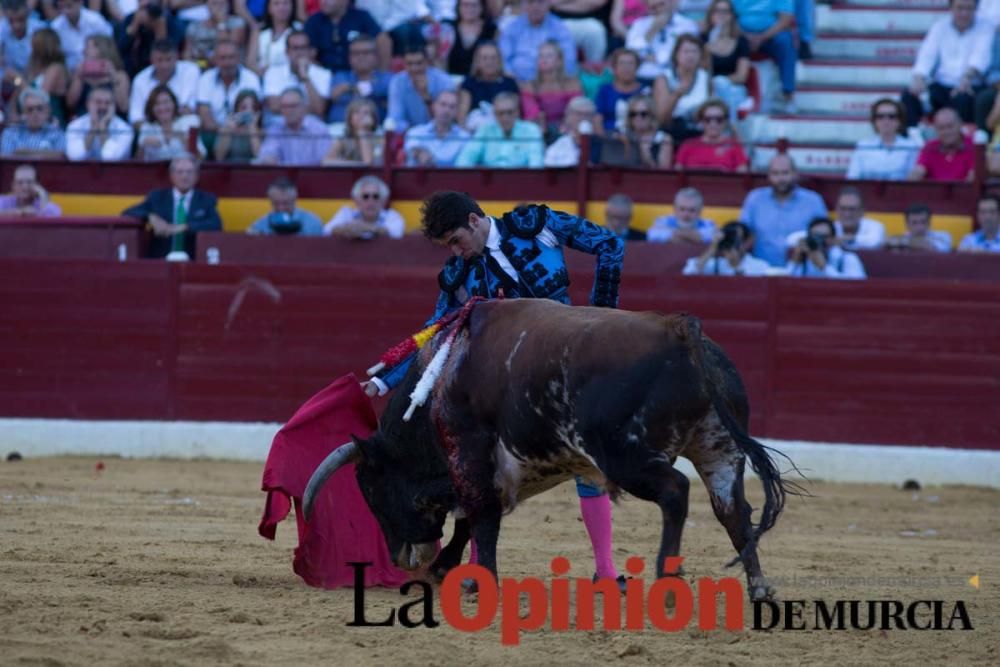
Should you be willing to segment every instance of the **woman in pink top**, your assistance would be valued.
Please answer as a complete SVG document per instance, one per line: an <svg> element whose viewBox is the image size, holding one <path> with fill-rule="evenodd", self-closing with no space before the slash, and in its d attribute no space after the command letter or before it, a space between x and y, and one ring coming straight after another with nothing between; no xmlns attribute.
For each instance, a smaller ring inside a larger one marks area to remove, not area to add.
<svg viewBox="0 0 1000 667"><path fill-rule="evenodd" d="M572 98L582 94L581 84L577 78L566 74L562 51L555 41L546 41L539 49L537 60L537 73L535 81L522 83L521 96L524 119L536 121L548 134L558 135L566 107Z"/></svg>
<svg viewBox="0 0 1000 667"><path fill-rule="evenodd" d="M703 129L701 136L688 139L682 143L676 155L675 166L676 170L693 169L702 169L719 170L725 172L746 172L748 168L748 160L739 142L729 131L729 108L722 100L711 99L701 105L697 113L697 118Z"/></svg>

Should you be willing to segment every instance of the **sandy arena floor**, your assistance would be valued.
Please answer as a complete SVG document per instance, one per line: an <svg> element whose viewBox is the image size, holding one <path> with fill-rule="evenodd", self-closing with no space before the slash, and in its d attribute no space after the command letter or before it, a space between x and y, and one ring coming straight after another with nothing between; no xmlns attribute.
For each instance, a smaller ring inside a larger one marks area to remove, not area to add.
<svg viewBox="0 0 1000 667"><path fill-rule="evenodd" d="M351 591L321 591L307 587L290 571L295 522L282 523L276 544L263 540L255 533L264 496L259 490L261 464L106 459L106 469L98 475L94 459L62 458L0 463L0 665L214 665L218 664L453 665L621 664L626 665L925 664L1000 664L1000 558L1000 491L951 487L905 492L886 486L812 484L813 499L792 498L776 529L765 538L761 561L783 599L893 599L965 601L975 629L971 632L893 631L703 632L692 628L681 632L530 632L518 647L501 647L497 626L473 636L450 629L348 628L354 603ZM572 486L567 484L525 504L505 522L500 554L502 575L546 575L550 558L561 553L573 561L572 576L590 576L590 554ZM683 551L688 577L732 575L721 566L734 554L722 527L714 520L702 485L694 483ZM628 555L651 556L659 532L658 509L630 498L616 508L616 554L620 568ZM369 593L370 617L381 618L404 601L395 590ZM980 574L979 591L967 581Z"/></svg>

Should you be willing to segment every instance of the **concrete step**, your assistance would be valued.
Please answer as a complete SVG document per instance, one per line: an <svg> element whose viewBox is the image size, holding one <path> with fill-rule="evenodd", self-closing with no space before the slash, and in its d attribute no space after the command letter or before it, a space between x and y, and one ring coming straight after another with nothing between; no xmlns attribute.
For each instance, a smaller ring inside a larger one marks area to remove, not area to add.
<svg viewBox="0 0 1000 667"><path fill-rule="evenodd" d="M865 89L848 89L832 87L798 87L795 98L799 113L807 115L820 114L835 114L839 116L855 116L868 119L871 106L875 101L881 98L898 98L900 92L898 88Z"/></svg>
<svg viewBox="0 0 1000 667"><path fill-rule="evenodd" d="M781 139L786 139L793 144L826 144L853 147L857 141L872 134L872 128L867 118L854 116L810 115L786 116L769 116L758 114L745 119L741 134L744 140L754 145L774 143Z"/></svg>
<svg viewBox="0 0 1000 667"><path fill-rule="evenodd" d="M946 15L946 11L930 9L908 9L877 7L831 7L827 5L818 5L816 15L817 32L834 32L847 33L923 35L936 20Z"/></svg>
<svg viewBox="0 0 1000 667"><path fill-rule="evenodd" d="M793 146L789 147L788 152L794 161L798 169L803 172L832 175L845 173L848 167L853 147L820 145L808 146ZM755 171L766 171L770 161L778 152L777 147L773 144L754 145L751 154L751 169Z"/></svg>
<svg viewBox="0 0 1000 667"><path fill-rule="evenodd" d="M800 86L818 86L822 87L835 86L858 88L900 88L910 83L912 64L900 64L855 62L846 60L818 60L800 62L796 80Z"/></svg>
<svg viewBox="0 0 1000 667"><path fill-rule="evenodd" d="M820 33L812 46L813 55L819 59L842 59L876 61L881 64L886 63L913 65L921 40L921 36L875 35L864 35L848 33Z"/></svg>

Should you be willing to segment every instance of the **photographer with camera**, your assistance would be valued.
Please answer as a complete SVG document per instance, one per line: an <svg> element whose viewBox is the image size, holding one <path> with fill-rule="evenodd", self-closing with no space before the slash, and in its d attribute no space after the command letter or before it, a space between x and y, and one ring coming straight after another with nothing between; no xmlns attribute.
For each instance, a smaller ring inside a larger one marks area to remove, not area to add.
<svg viewBox="0 0 1000 667"><path fill-rule="evenodd" d="M766 275L771 266L765 261L749 254L754 244L754 236L752 231L745 223L733 221L724 225L720 231L716 232L710 245L701 256L688 259L682 271L683 275L761 276Z"/></svg>
<svg viewBox="0 0 1000 667"><path fill-rule="evenodd" d="M310 236L321 236L323 232L322 221L314 214L296 206L297 190L295 184L285 177L280 177L268 186L267 195L273 210L256 221L247 230L247 234L253 235Z"/></svg>
<svg viewBox="0 0 1000 667"><path fill-rule="evenodd" d="M843 279L863 279L867 277L863 264L857 254L845 250L841 247L837 238L834 223L827 217L816 217L809 223L806 236L800 239L793 249L787 268L788 276L801 277Z"/></svg>

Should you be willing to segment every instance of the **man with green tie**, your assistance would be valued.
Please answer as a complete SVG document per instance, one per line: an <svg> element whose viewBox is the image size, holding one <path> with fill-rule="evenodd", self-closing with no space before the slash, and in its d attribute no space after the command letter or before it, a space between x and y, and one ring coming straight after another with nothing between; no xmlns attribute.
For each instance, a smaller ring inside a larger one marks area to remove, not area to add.
<svg viewBox="0 0 1000 667"><path fill-rule="evenodd" d="M186 253L188 258L195 258L195 235L201 231L222 231L222 224L217 209L217 198L213 195L195 188L199 174L198 162L188 154L173 158L169 170L172 187L152 191L142 202L124 211L124 216L137 218L147 223L147 227L152 233L147 256L155 258L159 257L184 258L180 253Z"/></svg>

